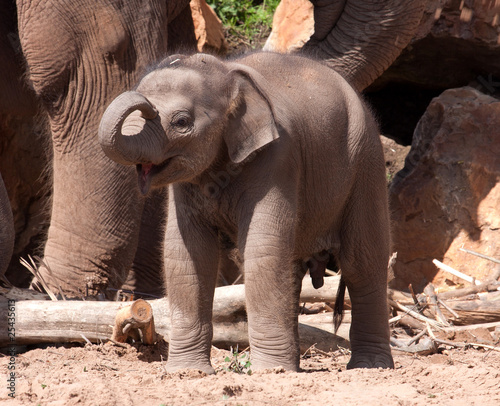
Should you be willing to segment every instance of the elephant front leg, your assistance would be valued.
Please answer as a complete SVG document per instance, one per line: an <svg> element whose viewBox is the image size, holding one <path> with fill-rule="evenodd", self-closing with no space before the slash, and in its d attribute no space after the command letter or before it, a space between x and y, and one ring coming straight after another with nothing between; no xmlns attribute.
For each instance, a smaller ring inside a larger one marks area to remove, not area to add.
<svg viewBox="0 0 500 406"><path fill-rule="evenodd" d="M217 277L218 257L217 233L188 214L180 217L180 213L169 209L164 249L165 255L165 280L168 300L170 305L171 330L169 336L169 352L166 368L168 372L173 372L183 369L197 369L209 374L215 373L210 361L210 355L212 335L212 310L214 291Z"/></svg>
<svg viewBox="0 0 500 406"><path fill-rule="evenodd" d="M280 366L291 371L298 371L300 352L298 329L298 316L301 272L299 263L292 260L292 246L290 233L272 235L259 233L248 236L244 252L244 266L246 300L252 369L256 370L276 367Z"/></svg>

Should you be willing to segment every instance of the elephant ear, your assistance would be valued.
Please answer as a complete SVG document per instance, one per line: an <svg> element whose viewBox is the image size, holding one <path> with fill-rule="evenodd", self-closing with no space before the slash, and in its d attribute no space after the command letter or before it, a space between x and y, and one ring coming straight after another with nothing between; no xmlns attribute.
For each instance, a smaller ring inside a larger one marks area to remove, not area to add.
<svg viewBox="0 0 500 406"><path fill-rule="evenodd" d="M246 159L249 155L275 140L279 138L277 121L273 101L268 92L269 85L263 76L253 69L243 65L231 64L230 76L231 90L231 102L229 112L229 122L228 127L224 135L224 139L227 146L230 159L235 163L239 163Z"/></svg>

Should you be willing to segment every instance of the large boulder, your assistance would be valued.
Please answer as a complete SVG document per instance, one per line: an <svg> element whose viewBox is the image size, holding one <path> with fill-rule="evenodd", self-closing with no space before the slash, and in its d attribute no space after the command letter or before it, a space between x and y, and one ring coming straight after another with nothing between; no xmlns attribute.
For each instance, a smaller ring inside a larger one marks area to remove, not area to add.
<svg viewBox="0 0 500 406"><path fill-rule="evenodd" d="M432 260L437 259L479 280L485 280L493 272L494 263L460 251L462 247L500 259L500 101L469 86L445 91L432 101L416 128L411 149L406 159L404 169L397 174L390 188L390 199L393 218L393 230L394 250L399 253L394 267L395 279L393 283L396 288L407 288L410 282L417 289L422 289L428 281L443 286L447 279L458 282L456 278L437 269Z"/></svg>

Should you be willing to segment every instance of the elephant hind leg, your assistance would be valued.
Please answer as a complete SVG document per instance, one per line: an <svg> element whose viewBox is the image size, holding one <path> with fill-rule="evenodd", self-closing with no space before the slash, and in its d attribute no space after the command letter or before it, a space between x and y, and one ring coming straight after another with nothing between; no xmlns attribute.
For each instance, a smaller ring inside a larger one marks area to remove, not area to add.
<svg viewBox="0 0 500 406"><path fill-rule="evenodd" d="M385 182L370 182L364 182L362 192L353 194L353 199L347 208L342 229L342 238L339 259L342 276L349 291L352 307L352 321L350 333L350 337L352 356L347 368L394 368L389 342L390 336L388 321L387 286L387 266L390 248L389 218L385 188Z"/></svg>

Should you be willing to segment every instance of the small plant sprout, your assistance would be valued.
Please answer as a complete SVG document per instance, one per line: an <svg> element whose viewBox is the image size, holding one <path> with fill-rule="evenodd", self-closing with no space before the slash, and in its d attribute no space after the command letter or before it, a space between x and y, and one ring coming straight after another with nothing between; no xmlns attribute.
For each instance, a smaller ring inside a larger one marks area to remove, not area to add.
<svg viewBox="0 0 500 406"><path fill-rule="evenodd" d="M251 367L251 363L249 353L246 349L241 354L238 350L238 346L236 346L236 349L230 348L231 356L226 356L224 360L228 365L223 368L225 371L234 372L241 374L245 374L252 375Z"/></svg>

